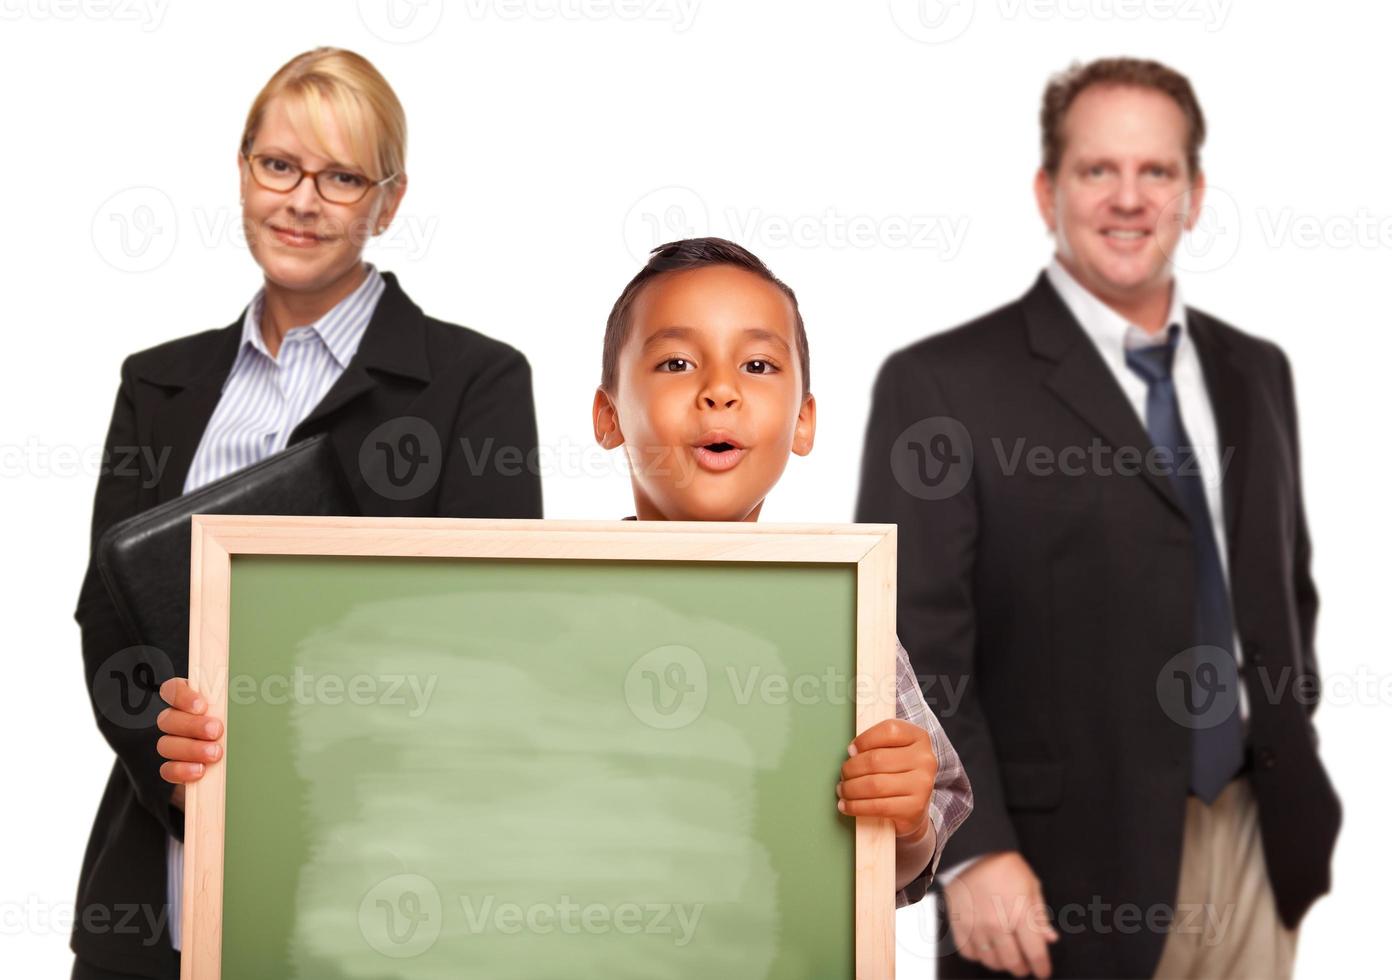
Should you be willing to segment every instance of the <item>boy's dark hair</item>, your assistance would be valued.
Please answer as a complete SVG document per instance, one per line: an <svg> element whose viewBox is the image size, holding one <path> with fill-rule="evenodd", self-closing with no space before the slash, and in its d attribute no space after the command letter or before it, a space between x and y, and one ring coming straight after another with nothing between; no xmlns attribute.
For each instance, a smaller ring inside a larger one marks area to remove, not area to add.
<svg viewBox="0 0 1392 980"><path fill-rule="evenodd" d="M626 286L614 305L608 318L604 342L601 385L610 393L616 390L619 355L631 332L631 311L638 295L646 284L664 273L689 270L716 265L730 265L752 273L778 287L790 299L795 315L795 345L802 371L804 398L810 390L810 355L803 321L794 291L775 276L759 258L738 244L715 236L670 242L653 249L647 263Z"/></svg>
<svg viewBox="0 0 1392 980"><path fill-rule="evenodd" d="M1042 141L1042 168L1051 178L1056 176L1064 150L1063 118L1082 91L1094 86L1121 86L1151 89L1169 96L1180 108L1188 123L1186 157L1191 179L1199 173L1200 152L1206 133L1204 117L1189 80L1182 74L1157 61L1123 57L1095 60L1085 65L1077 62L1051 78L1044 92L1040 116Z"/></svg>

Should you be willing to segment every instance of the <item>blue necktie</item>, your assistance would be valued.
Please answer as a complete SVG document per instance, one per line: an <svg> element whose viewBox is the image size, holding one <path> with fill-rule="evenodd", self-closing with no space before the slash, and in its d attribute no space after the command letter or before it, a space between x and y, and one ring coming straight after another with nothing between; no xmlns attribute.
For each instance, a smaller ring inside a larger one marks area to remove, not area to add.
<svg viewBox="0 0 1392 980"><path fill-rule="evenodd" d="M1146 423L1153 446L1170 450L1173 466L1170 479L1189 521L1195 550L1196 594L1196 656L1191 677L1185 681L1192 727L1190 769L1190 790L1207 803L1212 803L1242 767L1244 747L1237 697L1238 673L1233 651L1234 626L1231 605L1196 452L1184 428L1171 372L1180 333L1178 326L1170 326L1167 343L1126 351L1127 366L1147 383Z"/></svg>

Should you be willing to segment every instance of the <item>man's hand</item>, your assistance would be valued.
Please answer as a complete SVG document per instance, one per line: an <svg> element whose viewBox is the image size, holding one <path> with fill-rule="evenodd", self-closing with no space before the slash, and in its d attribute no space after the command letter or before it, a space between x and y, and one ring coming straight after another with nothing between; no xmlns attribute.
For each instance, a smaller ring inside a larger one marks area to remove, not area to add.
<svg viewBox="0 0 1392 980"><path fill-rule="evenodd" d="M1033 976L1045 979L1052 974L1048 945L1058 940L1058 934L1050 924L1040 882L1018 851L992 853L978 860L945 886L944 892L954 940L959 953L967 959L980 962L992 970L1007 971L1017 977Z"/></svg>
<svg viewBox="0 0 1392 980"><path fill-rule="evenodd" d="M841 767L841 781L837 783L838 809L847 815L885 817L893 822L897 838L906 843L918 842L933 828L927 811L938 769L938 761L928 732L917 725L897 718L878 723L857 736L848 748L849 759Z"/></svg>
<svg viewBox="0 0 1392 980"><path fill-rule="evenodd" d="M184 799L184 784L202 779L206 764L221 758L222 748L218 741L223 733L222 721L207 715L207 701L193 689L185 678L171 678L160 687L160 696L170 707L162 710L157 719L158 728L163 734L157 742L157 751L166 760L160 767L161 777L168 782L177 784L172 799L174 805L182 810Z"/></svg>

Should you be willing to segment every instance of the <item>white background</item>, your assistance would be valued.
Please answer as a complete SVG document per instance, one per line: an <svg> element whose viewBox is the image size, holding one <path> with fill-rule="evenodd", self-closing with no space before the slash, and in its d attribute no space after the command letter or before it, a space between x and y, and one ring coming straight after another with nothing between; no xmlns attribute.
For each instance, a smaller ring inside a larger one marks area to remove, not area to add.
<svg viewBox="0 0 1392 980"><path fill-rule="evenodd" d="M851 520L870 379L888 352L1011 300L1026 289L1051 251L1029 188L1038 157L1037 104L1047 76L1074 60L1122 53L1160 58L1190 75L1211 123L1205 162L1215 205L1180 264L1189 302L1283 345L1295 367L1302 419L1308 508L1323 606L1318 637L1327 695L1318 717L1326 758L1346 807L1331 893L1308 916L1300 941L1301 977L1365 975L1385 959L1388 674L1385 378L1392 365L1385 287L1392 268L1392 156L1385 61L1392 16L1384 5L1223 0L959 0L955 3L536 0L399 3L393 28L385 0L321 3L0 0L5 235L0 235L6 356L0 391L7 660L13 667L0 720L7 804L0 813L0 944L6 977L66 977L68 928L80 860L111 758L87 706L73 610L86 558L92 492L122 357L163 340L232 322L259 284L258 270L237 237L236 147L244 115L259 86L291 55L323 43L353 48L371 59L395 87L410 117L409 190L392 232L369 252L427 312L510 341L533 363L548 517L612 519L632 511L623 465L593 447L589 415L606 312L650 245L691 234L723 234L749 246L798 292L808 329L821 425L814 454L794 461L763 512L770 521ZM899 977L932 976L931 924L924 909L900 913Z"/></svg>

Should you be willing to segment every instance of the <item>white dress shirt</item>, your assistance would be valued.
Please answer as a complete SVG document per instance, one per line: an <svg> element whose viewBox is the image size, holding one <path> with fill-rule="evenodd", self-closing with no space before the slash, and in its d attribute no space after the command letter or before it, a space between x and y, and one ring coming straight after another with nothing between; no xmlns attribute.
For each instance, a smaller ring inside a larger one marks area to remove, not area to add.
<svg viewBox="0 0 1392 980"><path fill-rule="evenodd" d="M345 370L356 351L386 284L379 272L369 262L363 283L314 323L289 329L281 341L277 356L271 356L260 328L266 291L260 289L244 312L241 345L195 454L182 490L185 494L285 449L291 433L320 401ZM171 835L168 839L166 867L170 933L173 949L181 950L183 843Z"/></svg>
<svg viewBox="0 0 1392 980"><path fill-rule="evenodd" d="M1225 539L1222 483L1225 455L1219 440L1214 413L1197 351L1190 337L1179 282L1173 281L1170 306L1164 328L1152 334L1126 320L1081 285L1055 258L1046 270L1049 281L1095 345L1135 411L1143 429L1146 425L1147 383L1126 365L1126 351L1147 346L1159 346L1167 342L1168 327L1177 327L1180 333L1172 368L1172 376L1184 428L1197 453L1220 558L1226 576L1227 572L1227 543Z"/></svg>

